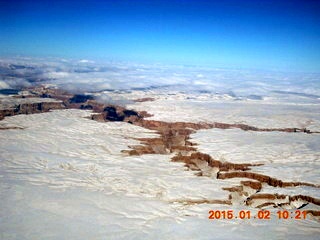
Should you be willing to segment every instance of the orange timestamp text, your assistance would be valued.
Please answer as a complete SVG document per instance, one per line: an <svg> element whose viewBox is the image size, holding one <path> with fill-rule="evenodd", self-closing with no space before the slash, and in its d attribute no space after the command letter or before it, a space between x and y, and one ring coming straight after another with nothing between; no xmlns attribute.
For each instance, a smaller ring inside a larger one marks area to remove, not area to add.
<svg viewBox="0 0 320 240"><path fill-rule="evenodd" d="M289 219L302 220L307 218L307 211L303 211L297 210L293 211L281 210L277 211L275 215L271 215L271 212L268 210L260 210L258 211L254 214L249 210L233 211L235 210L209 210L208 213L208 219L212 220L227 219L254 219L269 220L272 218L270 217L275 217L279 219Z"/></svg>

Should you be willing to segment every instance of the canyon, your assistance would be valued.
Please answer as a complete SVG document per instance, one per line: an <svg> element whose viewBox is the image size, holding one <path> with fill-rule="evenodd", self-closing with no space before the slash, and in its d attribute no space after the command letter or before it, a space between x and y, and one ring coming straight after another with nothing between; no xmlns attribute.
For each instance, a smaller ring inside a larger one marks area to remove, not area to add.
<svg viewBox="0 0 320 240"><path fill-rule="evenodd" d="M224 191L230 192L228 199L209 199L197 200L191 199L174 200L174 202L180 202L184 204L223 204L227 205L240 204L257 208L266 208L271 206L277 208L283 207L292 208L300 208L308 204L313 204L320 207L320 200L311 196L303 195L282 195L276 194L260 193L266 185L277 188L283 188L305 186L318 189L320 186L314 183L304 182L285 181L263 174L254 172L255 167L263 165L259 163L255 164L251 163L234 163L213 158L208 154L200 152L197 148L197 144L192 141L190 135L201 129L239 129L243 131L264 132L284 132L290 134L317 134L320 132L312 131L306 128L271 128L260 128L244 124L214 122L210 123L204 122L197 123L191 122L169 122L147 119L152 115L145 111L139 111L127 109L123 106L113 105L98 102L93 96L81 94L73 94L54 88L37 87L26 89L30 94L19 96L14 96L16 103L0 110L0 120L8 116L12 116L22 114L33 114L47 112L51 110L66 109L74 109L91 110L92 113L89 119L100 122L124 122L154 131L159 137L145 138L133 138L141 144L129 146L130 150L123 150L122 153L129 156L141 156L147 154L173 155L170 161L184 163L187 168L194 172L197 176L213 178L221 181L234 178L240 180L238 185L223 188ZM308 210L308 212L315 217L319 217L320 210ZM137 102L154 101L154 98L143 98L134 100Z"/></svg>

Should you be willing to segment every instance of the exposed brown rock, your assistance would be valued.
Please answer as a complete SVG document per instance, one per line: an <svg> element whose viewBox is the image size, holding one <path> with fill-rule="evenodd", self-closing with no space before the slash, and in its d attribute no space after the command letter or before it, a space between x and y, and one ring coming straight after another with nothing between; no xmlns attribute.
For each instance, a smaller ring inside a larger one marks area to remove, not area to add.
<svg viewBox="0 0 320 240"><path fill-rule="evenodd" d="M137 139L144 145L140 146L132 146L133 150L125 151L130 155L137 155L154 153L163 154L175 152L186 154L190 152L195 150L192 143L188 141L190 133L195 132L191 129L187 129L176 124L156 121L147 121L140 118L138 121L134 121L134 124L153 130L157 130L160 136L159 138L141 138Z"/></svg>
<svg viewBox="0 0 320 240"><path fill-rule="evenodd" d="M296 132L298 131L287 128L283 129L260 129L241 124L237 125L227 124L216 124L214 125L202 123L201 124L180 122L171 123L152 120L148 121L143 119L134 124L159 132L160 138L149 138L137 139L144 145L140 146L132 146L133 150L125 151L131 155L152 154L154 153L161 154L176 152L176 156L172 157L172 161L180 162L184 162L189 169L196 171L198 176L207 176L202 170L202 166L207 166L212 168L216 168L218 172L217 179L238 178L248 178L256 181L241 181L241 186L236 186L228 188L224 188L224 190L236 193L241 197L250 200L250 196L262 190L262 182L275 187L283 187L306 186L319 187L313 184L302 182L286 182L270 177L266 175L249 172L250 168L262 164L251 164L245 163L241 164L237 164L215 160L209 155L197 151L194 144L189 141L191 132L192 133L199 129L207 129L213 127L226 128L237 127L243 130L262 131L275 131ZM182 200L179 202L186 204L199 204L210 203L231 204L234 196L230 193L229 200L216 201L202 200ZM305 196L295 196L288 199L289 201L302 200L313 203L318 201L316 199ZM270 196L262 199L266 201L256 207L261 208L268 206L280 207L282 205L270 202ZM244 201L249 205L250 201ZM274 199L278 196L273 196Z"/></svg>
<svg viewBox="0 0 320 240"><path fill-rule="evenodd" d="M276 204L272 202L266 202L262 204L261 204L255 207L258 208L263 208L271 206L276 207Z"/></svg>
<svg viewBox="0 0 320 240"><path fill-rule="evenodd" d="M320 199L304 195L298 195L292 196L275 194L271 194L263 193L265 194L258 193L260 194L256 194L249 196L251 197L247 199L246 204L249 205L250 205L257 200L265 200L266 202L271 204L272 203L279 206L283 205L296 201L301 200L299 201L304 201L308 203L312 203L316 205L320 206ZM285 202L278 204L271 202L276 200L281 200L285 201Z"/></svg>
<svg viewBox="0 0 320 240"><path fill-rule="evenodd" d="M250 205L259 199L265 201L256 207L262 208L271 205L277 207L283 205L272 201L279 200L289 200L282 203L287 204L293 201L301 200L319 205L319 200L308 196L300 195L290 197L290 196L271 194L255 194L263 188L262 182L274 187L287 187L302 186L320 187L314 184L302 182L286 182L266 175L250 172L250 169L261 164L247 164L249 163L237 164L215 160L209 155L197 151L196 145L190 141L190 135L197 130L204 129L217 128L224 129L237 128L247 131L263 131L268 132L272 131L314 133L307 129L291 128L259 128L243 124L211 123L174 122L174 123L146 119L144 118L152 116L144 111L139 112L118 106L99 103L89 95L74 95L58 89L47 89L39 87L34 89L28 89L32 92L33 96L54 98L62 101L62 103L54 103L48 102L20 105L13 109L0 110L0 120L7 116L11 116L17 114L28 114L48 111L51 109L72 108L83 109L89 109L93 111L91 119L102 122L109 121L123 121L155 131L159 134L159 137L153 138L138 138L142 145L130 146L131 150L122 151L130 155L155 154L161 154L176 153L172 160L178 162L184 162L189 169L197 171L198 176L211 176L206 173L210 168L215 169L216 177L221 180L232 178L248 178L256 181L240 181L241 185L223 189L231 193L228 200L207 200L209 199L196 200L184 199L173 201L185 204L226 204L231 205L233 199L233 195L247 199L246 204ZM139 102L152 99L145 98L135 100Z"/></svg>
<svg viewBox="0 0 320 240"><path fill-rule="evenodd" d="M155 101L155 99L150 97L145 97L147 98L140 98L132 100L135 102L142 102Z"/></svg>
<svg viewBox="0 0 320 240"><path fill-rule="evenodd" d="M0 130L4 130L15 129L25 129L21 127L0 127Z"/></svg>
<svg viewBox="0 0 320 240"><path fill-rule="evenodd" d="M285 199L286 197L286 195L271 194L265 193L260 193L258 194L252 195L248 201L250 201L258 199L266 199L270 200L281 199Z"/></svg>
<svg viewBox="0 0 320 240"><path fill-rule="evenodd" d="M147 113L149 112L143 111L139 111L139 115L143 118L142 119L147 117L151 117L154 115Z"/></svg>
<svg viewBox="0 0 320 240"><path fill-rule="evenodd" d="M261 182L251 181L241 181L240 183L244 186L246 186L258 191L260 191L262 187L262 186Z"/></svg>
<svg viewBox="0 0 320 240"><path fill-rule="evenodd" d="M207 199L202 199L198 200L192 199L176 199L178 200L169 201L172 203L180 203L186 205L204 204L217 204L228 205L232 205L231 201L229 200L225 200Z"/></svg>
<svg viewBox="0 0 320 240"><path fill-rule="evenodd" d="M319 205L320 207L320 199L314 198L309 196L303 195L297 195L295 196L290 196L289 199L290 201L301 200L308 201L306 202L312 203L316 205Z"/></svg>
<svg viewBox="0 0 320 240"><path fill-rule="evenodd" d="M306 210L307 214L310 214L316 217L320 217L320 211L312 210Z"/></svg>
<svg viewBox="0 0 320 240"><path fill-rule="evenodd" d="M217 177L219 179L238 178L247 178L256 180L262 183L265 183L271 186L276 187L288 187L299 186L303 186L320 187L314 184L303 182L284 182L284 181L273 178L266 175L250 172L243 172L237 171L235 172L231 172L219 173Z"/></svg>
<svg viewBox="0 0 320 240"><path fill-rule="evenodd" d="M231 124L215 122L213 123L203 123L177 122L171 123L159 121L151 120L146 120L143 118L153 116L144 111L138 112L132 110L128 110L123 107L112 105L98 103L91 95L72 94L57 88L48 88L41 86L36 87L28 88L26 90L30 91L34 96L48 98L54 98L63 101L66 108L89 109L96 113L103 113L106 121L113 121L113 118L108 119L107 115L112 115L110 111L106 110L106 107L111 107L115 108L119 118L115 118L115 121L120 121L122 116L125 116L124 119L126 121L146 128L155 130L159 130L159 128L175 128L186 129L190 128L194 130L216 128L224 129L237 128L241 129L245 131L274 131L293 132L297 132L314 133L306 128L259 128L252 126L244 124ZM137 118L133 117L129 120L127 115L129 115L124 112L126 111L132 112L131 117L134 111L138 116ZM142 101L150 101L155 99L153 98L142 98L140 99L136 99L137 102ZM103 112L108 112L108 114Z"/></svg>
<svg viewBox="0 0 320 240"><path fill-rule="evenodd" d="M95 112L98 108L103 108L102 112L101 112L97 114L93 114L91 119L98 121L118 121L127 122L132 124L132 123L140 121L142 118L138 112L132 110L128 110L122 107L112 105L94 106L94 104L92 108Z"/></svg>
<svg viewBox="0 0 320 240"><path fill-rule="evenodd" d="M63 109L66 107L60 102L40 102L38 103L25 103L16 105L14 108L0 110L0 120L7 116L12 116L20 114L30 114L47 112L54 109Z"/></svg>
<svg viewBox="0 0 320 240"><path fill-rule="evenodd" d="M231 192L242 192L243 190L243 186L236 186L232 187L228 187L222 188L224 190Z"/></svg>
<svg viewBox="0 0 320 240"><path fill-rule="evenodd" d="M188 167L188 164L193 164L198 161L202 161L207 163L210 167L219 169L219 171L242 170L240 171L243 171L250 170L249 166L257 166L262 164L236 164L227 162L223 162L216 160L213 159L210 155L201 153L199 152L194 152L189 156L177 155L172 158L172 161L177 162L184 162Z"/></svg>

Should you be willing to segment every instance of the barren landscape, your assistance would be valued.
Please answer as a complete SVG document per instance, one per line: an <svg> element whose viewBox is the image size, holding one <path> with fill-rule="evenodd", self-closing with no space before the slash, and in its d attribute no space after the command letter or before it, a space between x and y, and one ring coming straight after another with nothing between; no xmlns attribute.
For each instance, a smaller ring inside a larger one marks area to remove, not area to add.
<svg viewBox="0 0 320 240"><path fill-rule="evenodd" d="M228 86L222 81L216 86L191 82L186 88L175 84L176 78L179 74L160 66L158 68L142 66L127 67L124 74L142 79L146 75L155 76L161 68L168 81L145 82L142 86L130 86L130 79L115 87L113 76L123 79L122 66L110 66L106 72L102 65L98 68L92 63L66 63L55 60L42 66L41 61L16 60L2 60L1 65L3 78L0 102L1 160L0 165L1 231L3 239L58 239L79 236L94 239L140 239L144 238L191 239L233 238L252 239L258 234L267 238L272 230L274 238L315 239L319 236L320 198L319 152L320 138L320 93L317 84L317 76L307 76L310 88L301 88L295 76L268 85L262 81L263 91L258 93L250 83ZM208 219L210 210L251 211L253 217L259 210L269 210L272 214L270 220L256 219ZM306 211L307 219L277 219L278 210ZM228 74L224 70L194 69L185 68L182 72L188 72L191 77L201 74ZM92 78L88 85L84 84L86 77ZM292 81L289 89L284 89L288 81ZM112 80L102 82L102 76ZM249 78L250 73L242 73Z"/></svg>

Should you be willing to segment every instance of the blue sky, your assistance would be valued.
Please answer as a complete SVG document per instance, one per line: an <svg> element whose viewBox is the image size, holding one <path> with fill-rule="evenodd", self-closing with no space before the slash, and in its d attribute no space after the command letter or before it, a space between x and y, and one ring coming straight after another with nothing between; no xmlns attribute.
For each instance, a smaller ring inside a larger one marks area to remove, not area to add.
<svg viewBox="0 0 320 240"><path fill-rule="evenodd" d="M320 72L320 1L210 1L178 1L174 0L168 1L128 1L124 0L102 1L12 1L0 1L0 55L5 56L27 55L32 56L49 56L145 62L157 62L173 64L190 64L223 67L275 69L297 71L313 71Z"/></svg>

